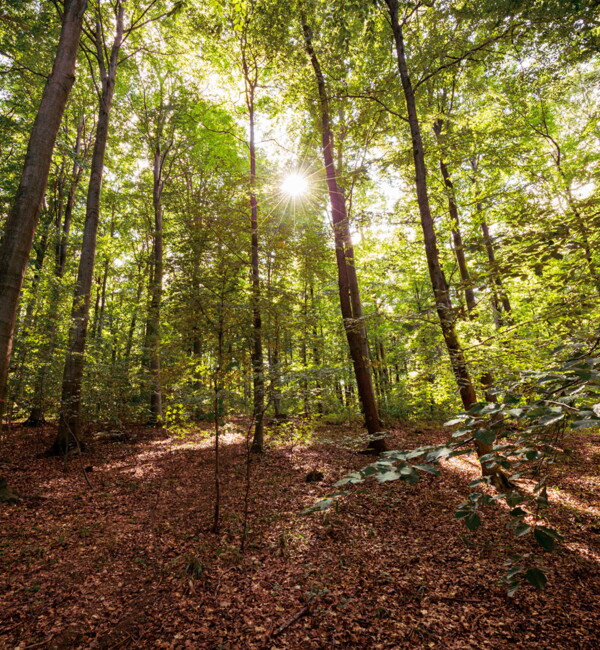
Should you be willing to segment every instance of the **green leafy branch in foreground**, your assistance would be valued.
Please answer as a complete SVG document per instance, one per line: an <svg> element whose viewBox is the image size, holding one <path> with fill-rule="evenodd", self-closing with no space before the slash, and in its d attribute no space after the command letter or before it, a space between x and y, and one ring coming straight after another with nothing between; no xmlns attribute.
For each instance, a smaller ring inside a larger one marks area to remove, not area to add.
<svg viewBox="0 0 600 650"><path fill-rule="evenodd" d="M438 461L474 452L471 448L462 449L476 439L493 446L491 452L478 459L482 464L490 469L500 466L507 474L513 489L499 494L491 494L490 477L483 477L469 483L469 487L485 486L486 491L473 491L467 500L457 506L455 518L462 519L469 530L474 531L480 527L482 507L504 503L503 513L508 515L507 527L520 542L531 539L546 552L552 552L563 536L545 524L541 514L549 507L548 490L549 470L563 450L564 439L568 431L600 427L600 358L588 358L580 356L566 361L563 365L545 372L524 373L518 382L502 393L502 401L477 403L470 410L447 422L446 426L462 425L445 444L418 448L408 451L385 451L377 461L343 477L334 487L363 483L371 477L380 482L402 480L414 485L423 473L439 475ZM507 586L509 596L513 595L524 580L538 589L546 588L547 576L534 552L530 551L511 556L505 563L507 570L500 582ZM303 515L326 510L350 491L338 491L320 500L305 510Z"/></svg>

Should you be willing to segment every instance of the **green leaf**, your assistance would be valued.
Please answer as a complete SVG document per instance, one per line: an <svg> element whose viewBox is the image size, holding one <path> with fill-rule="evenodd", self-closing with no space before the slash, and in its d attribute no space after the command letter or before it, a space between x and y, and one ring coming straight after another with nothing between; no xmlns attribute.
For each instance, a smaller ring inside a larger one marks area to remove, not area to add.
<svg viewBox="0 0 600 650"><path fill-rule="evenodd" d="M470 433L470 429L460 429L452 433L452 438L458 438Z"/></svg>
<svg viewBox="0 0 600 650"><path fill-rule="evenodd" d="M518 566L514 566L509 570L507 572L506 577L510 579L511 578L520 573L523 572L524 568L523 566L517 565Z"/></svg>
<svg viewBox="0 0 600 650"><path fill-rule="evenodd" d="M506 499L507 503L510 507L514 507L523 501L524 501L524 497L516 491L514 491L506 495Z"/></svg>
<svg viewBox="0 0 600 650"><path fill-rule="evenodd" d="M514 408L506 411L507 414L515 418L520 418L523 414L525 412L524 409L520 408Z"/></svg>
<svg viewBox="0 0 600 650"><path fill-rule="evenodd" d="M555 542L554 538L543 530L536 528L534 532L534 537L537 543L545 550L549 552L553 551L555 546Z"/></svg>
<svg viewBox="0 0 600 650"><path fill-rule="evenodd" d="M384 482L391 481L399 479L401 475L398 471L394 470L389 470L376 475L376 479L380 482Z"/></svg>
<svg viewBox="0 0 600 650"><path fill-rule="evenodd" d="M495 442L496 438L496 433L488 429L480 429L473 434L473 437L482 443L486 445L491 445Z"/></svg>
<svg viewBox="0 0 600 650"><path fill-rule="evenodd" d="M562 413L558 415L553 415L545 416L540 419L539 424L543 426L549 426L559 421L564 419L565 415Z"/></svg>
<svg viewBox="0 0 600 650"><path fill-rule="evenodd" d="M426 472L436 476L438 476L440 473L438 469L432 465L426 464L422 465L414 465L414 468L424 472Z"/></svg>
<svg viewBox="0 0 600 650"><path fill-rule="evenodd" d="M445 422L443 426L448 426L448 427L456 425L461 423L464 421L464 417L458 417Z"/></svg>
<svg viewBox="0 0 600 650"><path fill-rule="evenodd" d="M476 487L482 483L484 483L487 481L483 478L479 478L469 482L468 487Z"/></svg>
<svg viewBox="0 0 600 650"><path fill-rule="evenodd" d="M521 537L527 535L532 529L532 527L522 522L518 524L517 524L514 529L514 533L516 537Z"/></svg>
<svg viewBox="0 0 600 650"><path fill-rule="evenodd" d="M547 584L547 580L546 576L544 572L537 568L531 568L527 570L525 575L525 579L538 590L543 590Z"/></svg>
<svg viewBox="0 0 600 650"><path fill-rule="evenodd" d="M300 514L305 515L311 514L317 512L323 511L329 509L333 504L335 500L334 498L326 498L322 499L311 506L302 511Z"/></svg>
<svg viewBox="0 0 600 650"><path fill-rule="evenodd" d="M347 475L335 483L333 487L337 487L348 484L355 484L363 482L362 476L358 472L354 472Z"/></svg>
<svg viewBox="0 0 600 650"><path fill-rule="evenodd" d="M507 591L508 596L511 597L515 595L520 586L520 581L515 581L511 582Z"/></svg>
<svg viewBox="0 0 600 650"><path fill-rule="evenodd" d="M472 511L465 518L465 524L469 530L474 531L478 529L481 523L481 518L476 512Z"/></svg>
<svg viewBox="0 0 600 650"><path fill-rule="evenodd" d="M586 420L578 420L571 423L571 428L577 430L587 428L598 427L600 424L598 420L584 419Z"/></svg>

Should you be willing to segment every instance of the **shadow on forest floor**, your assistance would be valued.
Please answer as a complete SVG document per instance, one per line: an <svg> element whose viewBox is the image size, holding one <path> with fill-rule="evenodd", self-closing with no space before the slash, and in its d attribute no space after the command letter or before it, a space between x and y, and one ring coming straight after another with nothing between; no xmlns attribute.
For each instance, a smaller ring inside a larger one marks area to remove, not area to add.
<svg viewBox="0 0 600 650"><path fill-rule="evenodd" d="M466 459L453 460L439 478L427 476L413 488L403 483L373 485L341 502L338 511L301 518L297 513L328 492L342 475L370 462L339 444L276 445L253 463L246 553L240 553L245 477L245 446L243 437L230 432L223 437L222 472L222 533L211 534L214 492L212 439L199 432L178 440L159 430L134 428L129 442L98 441L81 462L36 457L52 441L53 427L37 431L17 429L5 445L0 469L23 499L19 505L0 505L0 646L60 648L370 648L592 648L598 645L597 607L600 588L598 501L598 459L600 435L580 434L572 439L571 452L556 469L550 520L566 538L559 551L542 558L551 575L548 590L539 594L526 586L511 600L497 582L510 549L519 550L497 513L490 510L479 533L471 533L453 518L455 506L466 498L468 481L477 476L477 466ZM405 448L442 441L445 433L433 427L398 426L390 445ZM334 440L353 432L347 427L329 427L321 435ZM321 483L306 483L306 474L316 468L325 475ZM82 474L84 466L92 466L90 491Z"/></svg>

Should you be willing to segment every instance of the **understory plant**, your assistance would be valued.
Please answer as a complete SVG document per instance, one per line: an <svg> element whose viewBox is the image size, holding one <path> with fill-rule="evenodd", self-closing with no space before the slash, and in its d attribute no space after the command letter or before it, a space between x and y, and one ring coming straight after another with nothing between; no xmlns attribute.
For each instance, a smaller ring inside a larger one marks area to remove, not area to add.
<svg viewBox="0 0 600 650"><path fill-rule="evenodd" d="M512 532L520 548L505 561L506 571L500 582L506 586L509 595L513 595L525 580L538 589L546 588L547 576L539 551L552 552L562 537L558 531L548 525L546 515L549 504L548 491L552 467L565 451L565 437L573 431L600 426L600 357L576 355L545 372L523 372L518 381L491 396L494 401L480 402L445 424L450 427L459 426L444 444L419 447L411 450L396 450L384 452L375 462L345 476L334 485L340 488L363 483L372 477L380 483L401 480L414 485L424 473L438 475L440 461L474 453L473 442L477 440L492 447L491 451L478 459L488 470L500 467L507 476L510 488L500 493L495 493L490 482L491 476L484 476L468 483L472 491L467 500L457 506L454 517L463 521L469 530L474 531L480 527L484 508L494 506L496 511L506 518L506 528ZM305 510L304 514L325 511L351 492L340 490L320 500Z"/></svg>

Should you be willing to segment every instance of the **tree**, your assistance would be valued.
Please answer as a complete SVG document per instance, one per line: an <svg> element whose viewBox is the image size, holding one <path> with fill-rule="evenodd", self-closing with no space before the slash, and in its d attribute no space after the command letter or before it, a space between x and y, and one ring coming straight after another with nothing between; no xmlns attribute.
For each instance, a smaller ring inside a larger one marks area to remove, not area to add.
<svg viewBox="0 0 600 650"><path fill-rule="evenodd" d="M62 28L51 74L48 79L31 133L17 195L6 224L0 247L0 426L3 414L15 323L19 297L46 186L55 142L66 104L75 79L74 75L84 13L87 5L87 0L65 0L62 16Z"/></svg>
<svg viewBox="0 0 600 650"><path fill-rule="evenodd" d="M456 333L454 311L450 297L447 282L440 264L436 235L429 201L424 147L412 80L407 65L403 29L407 17L401 18L399 14L398 0L385 0L388 7L395 47L399 74L405 99L409 126L413 145L412 150L415 173L415 184L429 273L440 324L463 405L466 411L477 402L476 392L467 365L464 354ZM491 476L500 489L506 485L506 479L497 467L491 468L484 463L482 467L483 473ZM492 446L476 439L475 444L479 456L483 456L491 451Z"/></svg>
<svg viewBox="0 0 600 650"><path fill-rule="evenodd" d="M338 184L334 159L334 142L329 109L329 102L324 78L319 61L313 45L312 33L305 15L301 14L302 28L306 50L313 68L318 90L322 144L322 153L325 166L334 233L340 303L344 327L352 360L367 431L372 437L380 433L382 428L373 384L368 344L364 322L353 247L350 232L345 197ZM373 437L369 444L369 448L378 453L386 449L385 440L380 437Z"/></svg>

